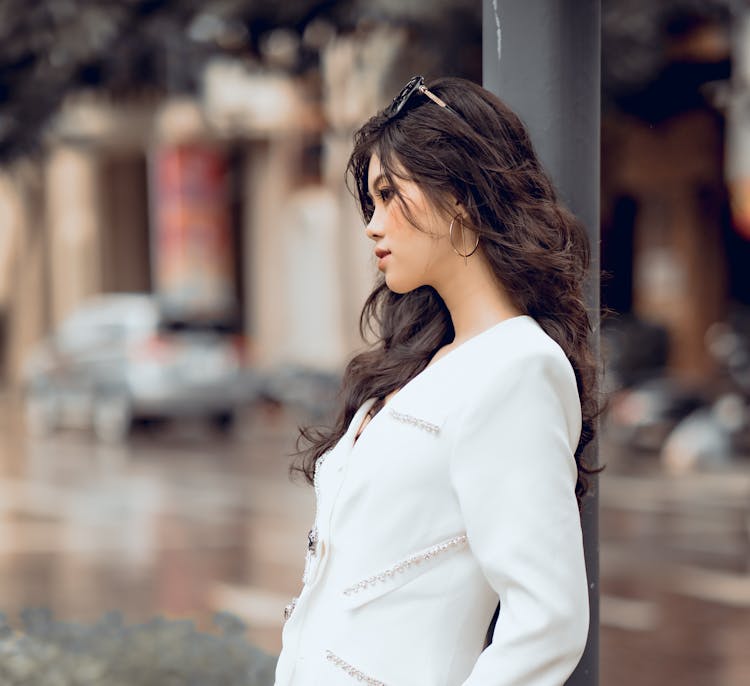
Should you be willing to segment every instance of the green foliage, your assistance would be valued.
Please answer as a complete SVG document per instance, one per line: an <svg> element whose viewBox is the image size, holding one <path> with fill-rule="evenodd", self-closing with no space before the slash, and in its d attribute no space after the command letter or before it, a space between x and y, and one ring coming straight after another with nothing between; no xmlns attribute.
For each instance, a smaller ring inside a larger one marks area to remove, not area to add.
<svg viewBox="0 0 750 686"><path fill-rule="evenodd" d="M12 686L269 686L273 684L276 658L245 642L245 624L229 613L216 614L214 621L220 633L215 634L198 632L190 620L169 620L158 616L147 623L127 626L119 613L108 613L92 626L56 621L48 610L31 608L22 613L22 626L17 632L8 624L4 615L0 614L0 685Z"/></svg>

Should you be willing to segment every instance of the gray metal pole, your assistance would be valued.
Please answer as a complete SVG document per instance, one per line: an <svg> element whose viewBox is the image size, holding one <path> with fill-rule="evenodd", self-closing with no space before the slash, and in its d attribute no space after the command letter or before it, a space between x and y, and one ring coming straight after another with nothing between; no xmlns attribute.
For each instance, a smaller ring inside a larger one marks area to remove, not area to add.
<svg viewBox="0 0 750 686"><path fill-rule="evenodd" d="M599 183L600 127L600 0L483 0L483 85L504 100L526 122L537 151L565 203L586 225L592 249L592 263L587 295L598 347L599 314ZM597 482L592 478L593 495L588 499L582 516L590 601L590 630L586 650L577 668L567 683L571 686L594 686L598 684L599 642L599 563ZM598 446L592 441L587 454L589 463L596 464Z"/></svg>

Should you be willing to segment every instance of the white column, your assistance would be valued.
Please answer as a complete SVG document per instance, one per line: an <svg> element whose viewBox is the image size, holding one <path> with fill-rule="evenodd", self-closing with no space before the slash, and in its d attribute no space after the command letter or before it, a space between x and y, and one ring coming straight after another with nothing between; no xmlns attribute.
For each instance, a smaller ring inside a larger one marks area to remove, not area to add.
<svg viewBox="0 0 750 686"><path fill-rule="evenodd" d="M93 154L85 149L68 146L62 146L52 150L47 163L46 174L46 210L47 222L50 232L50 251L52 314L53 324L57 324L84 299L100 292L102 284L98 192L97 161Z"/></svg>
<svg viewBox="0 0 750 686"><path fill-rule="evenodd" d="M250 144L248 148L244 177L245 227L244 267L246 295L245 300L247 329L252 345L253 363L266 368L281 362L286 334L284 327L286 317L284 313L287 275L283 271L283 248L282 231L283 211L288 202L294 180L300 142L291 137L276 137Z"/></svg>
<svg viewBox="0 0 750 686"><path fill-rule="evenodd" d="M297 191L290 197L282 222L282 270L285 275L284 284L285 302L281 309L284 316L284 339L278 353L284 362L325 371L338 371L347 352L342 320L342 302L347 294L342 287L341 256L343 248L338 229L338 202L330 189L324 186L310 186Z"/></svg>
<svg viewBox="0 0 750 686"><path fill-rule="evenodd" d="M4 377L11 387L18 387L22 377L22 370L25 359L33 345L44 336L47 320L45 267L46 246L45 227L43 215L43 191L41 170L38 165L28 162L17 166L14 170L0 175L0 232L2 232L3 256L0 266L4 283L2 303L5 317L5 357L2 361Z"/></svg>

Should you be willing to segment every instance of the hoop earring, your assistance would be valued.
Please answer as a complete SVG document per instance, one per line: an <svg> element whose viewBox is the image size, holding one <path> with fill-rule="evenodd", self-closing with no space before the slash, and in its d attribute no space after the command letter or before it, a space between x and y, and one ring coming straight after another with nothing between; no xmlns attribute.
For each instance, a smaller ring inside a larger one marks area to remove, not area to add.
<svg viewBox="0 0 750 686"><path fill-rule="evenodd" d="M449 240L455 253L464 258L465 265L468 266L468 258L476 252L479 244L479 235L476 236L476 243L470 252L466 253L459 252L459 251L455 246L452 233L455 220L458 219L461 226L461 246L465 251L464 231L463 222L460 214L457 214L452 220L449 227Z"/></svg>

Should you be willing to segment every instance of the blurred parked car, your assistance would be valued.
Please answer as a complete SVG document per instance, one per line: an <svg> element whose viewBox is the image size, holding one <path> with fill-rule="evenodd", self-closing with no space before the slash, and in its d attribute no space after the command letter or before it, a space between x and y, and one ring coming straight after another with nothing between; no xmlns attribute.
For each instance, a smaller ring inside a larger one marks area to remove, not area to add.
<svg viewBox="0 0 750 686"><path fill-rule="evenodd" d="M734 304L730 307L725 321L714 322L708 329L705 338L707 349L717 363L716 390L706 404L687 415L674 429L665 442L661 454L662 463L669 471L679 473L698 468L720 467L737 457L747 458L750 454L750 310L745 306Z"/></svg>
<svg viewBox="0 0 750 686"><path fill-rule="evenodd" d="M610 434L617 443L631 450L651 452L659 456L662 466L670 472L679 473L699 468L720 467L737 458L750 455L750 309L736 305L731 307L726 320L712 324L706 332L707 349L716 362L716 370L711 380L689 383L670 376L665 367L667 349L663 333L656 325L624 317L602 329L602 343L609 377L607 422Z"/></svg>
<svg viewBox="0 0 750 686"><path fill-rule="evenodd" d="M707 401L707 396L702 389L687 385L665 375L661 375L618 390L611 397L608 412L608 426L612 437L622 446L637 451L658 453L667 438L678 424L695 410L704 406Z"/></svg>
<svg viewBox="0 0 750 686"><path fill-rule="evenodd" d="M669 348L668 333L662 325L640 319L633 315L621 315L603 322L601 334L602 350L606 364L605 391L608 396L607 424L610 434L617 443L630 450L658 453L669 435L680 422L693 411L705 405L708 396L704 388L682 382L669 376L666 370Z"/></svg>
<svg viewBox="0 0 750 686"><path fill-rule="evenodd" d="M154 296L146 294L107 294L88 301L68 317L54 334L33 349L25 368L27 421L31 431L50 432L62 426L90 426L100 440L112 442L126 438L134 420L146 418L197 417L210 419L218 428L228 429L232 424L237 407L252 395L253 386L251 374L244 364L244 345L242 339L213 327L164 321Z"/></svg>

